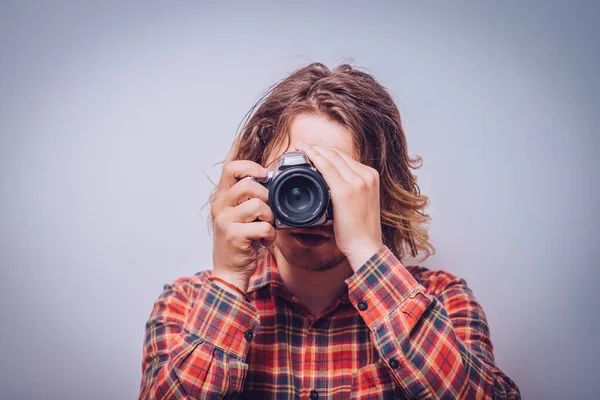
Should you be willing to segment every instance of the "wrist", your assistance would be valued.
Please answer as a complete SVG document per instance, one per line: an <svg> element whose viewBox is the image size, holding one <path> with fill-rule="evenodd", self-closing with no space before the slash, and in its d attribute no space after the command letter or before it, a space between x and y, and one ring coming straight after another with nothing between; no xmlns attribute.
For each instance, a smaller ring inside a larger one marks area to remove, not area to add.
<svg viewBox="0 0 600 400"><path fill-rule="evenodd" d="M234 286L240 289L243 293L247 292L249 284L249 280L228 271L224 271L219 269L213 269L212 274L213 277L221 279ZM227 285L221 282L215 281L214 283L221 287L230 291L231 288L227 288Z"/></svg>
<svg viewBox="0 0 600 400"><path fill-rule="evenodd" d="M383 247L383 242L378 242L373 241L362 244L359 244L351 247L353 250L346 255L346 257L350 266L355 273L374 255Z"/></svg>
<svg viewBox="0 0 600 400"><path fill-rule="evenodd" d="M214 276L211 276L207 279L217 286L239 298L247 299L247 293L235 285L234 285L218 277Z"/></svg>

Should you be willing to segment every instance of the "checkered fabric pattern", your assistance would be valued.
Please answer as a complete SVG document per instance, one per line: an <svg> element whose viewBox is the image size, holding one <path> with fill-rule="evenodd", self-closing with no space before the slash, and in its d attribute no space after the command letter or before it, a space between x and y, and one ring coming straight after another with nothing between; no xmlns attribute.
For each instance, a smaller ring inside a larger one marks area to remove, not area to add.
<svg viewBox="0 0 600 400"><path fill-rule="evenodd" d="M272 254L264 249L260 255L257 270L250 280L247 300L241 299L207 280L210 270L167 284L155 304L146 326L140 399L216 399L227 398L274 399L521 399L516 384L496 366L485 313L464 280L443 271L434 271L418 266L404 267L385 245L347 280L348 291L315 318L308 310L284 285Z"/></svg>

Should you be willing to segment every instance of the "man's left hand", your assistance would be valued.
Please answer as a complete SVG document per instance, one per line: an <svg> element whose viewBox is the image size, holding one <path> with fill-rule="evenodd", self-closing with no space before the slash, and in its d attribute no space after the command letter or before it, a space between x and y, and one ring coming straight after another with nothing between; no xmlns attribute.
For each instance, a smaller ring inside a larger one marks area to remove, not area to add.
<svg viewBox="0 0 600 400"><path fill-rule="evenodd" d="M380 217L380 200L379 175L376 170L355 160L340 150L332 147L314 146L299 142L295 146L297 150L304 152L323 176L329 186L334 210L334 217L333 221L336 244L339 249L346 257L351 267L355 272L372 256L383 246Z"/></svg>

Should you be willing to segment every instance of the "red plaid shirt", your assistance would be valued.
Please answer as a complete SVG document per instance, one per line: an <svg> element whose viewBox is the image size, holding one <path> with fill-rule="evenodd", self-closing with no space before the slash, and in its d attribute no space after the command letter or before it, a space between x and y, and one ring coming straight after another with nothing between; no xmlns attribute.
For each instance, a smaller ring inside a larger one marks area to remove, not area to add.
<svg viewBox="0 0 600 400"><path fill-rule="evenodd" d="M278 273L273 256L267 250L261 253L257 270L250 280L247 300L240 299L206 279L211 272L205 271L165 286L164 291L155 304L146 327L140 399L218 399L222 398L319 399L520 399L518 387L495 364L489 330L484 311L464 281L444 271L431 271L423 267L404 267L387 247L383 247L347 281L348 291L316 318L289 292Z"/></svg>

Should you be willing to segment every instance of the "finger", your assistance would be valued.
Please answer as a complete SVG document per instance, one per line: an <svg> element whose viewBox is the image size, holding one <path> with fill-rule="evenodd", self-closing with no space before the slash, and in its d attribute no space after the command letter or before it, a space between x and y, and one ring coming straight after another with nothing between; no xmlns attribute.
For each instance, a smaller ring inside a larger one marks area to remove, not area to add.
<svg viewBox="0 0 600 400"><path fill-rule="evenodd" d="M250 223L236 223L234 227L241 236L248 240L259 240L264 239L268 242L274 241L276 237L276 233L275 229L272 225L267 222L254 222Z"/></svg>
<svg viewBox="0 0 600 400"><path fill-rule="evenodd" d="M336 148L331 149L338 154L342 158L346 161L349 167L353 169L354 172L358 174L364 179L368 181L370 177L371 171L373 169L357 161L342 151Z"/></svg>
<svg viewBox="0 0 600 400"><path fill-rule="evenodd" d="M275 234L275 236L272 238L264 238L260 240L261 245L264 247L268 247L272 245L275 241L277 234L276 235L276 230L274 228Z"/></svg>
<svg viewBox="0 0 600 400"><path fill-rule="evenodd" d="M257 198L252 198L252 199L245 201L236 207L227 211L230 217L230 221L242 223L249 223L258 220L272 224L274 221L274 215L270 207L263 201Z"/></svg>
<svg viewBox="0 0 600 400"><path fill-rule="evenodd" d="M315 149L310 145L299 142L296 145L297 149L302 151L306 154L317 169L323 176L329 186L333 190L342 189L346 184L346 182L336 167L322 154Z"/></svg>
<svg viewBox="0 0 600 400"><path fill-rule="evenodd" d="M257 198L263 201L264 203L268 203L268 189L257 182L249 179L242 179L235 184L223 194L223 204L231 207L235 207L244 202L252 198Z"/></svg>
<svg viewBox="0 0 600 400"><path fill-rule="evenodd" d="M255 162L247 160L234 160L236 161L231 161L225 164L223 168L218 186L218 191L225 191L232 187L238 180L247 176L252 176L258 178L263 178L267 176L268 172L267 170Z"/></svg>
<svg viewBox="0 0 600 400"><path fill-rule="evenodd" d="M352 182L361 177L360 175L357 175L355 171L350 167L345 159L341 157L341 155L332 148L315 145L312 147L322 154L325 155L329 162L333 164L338 170L346 182Z"/></svg>

